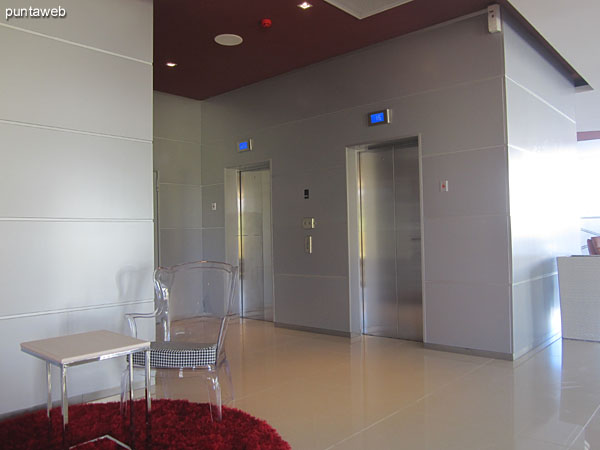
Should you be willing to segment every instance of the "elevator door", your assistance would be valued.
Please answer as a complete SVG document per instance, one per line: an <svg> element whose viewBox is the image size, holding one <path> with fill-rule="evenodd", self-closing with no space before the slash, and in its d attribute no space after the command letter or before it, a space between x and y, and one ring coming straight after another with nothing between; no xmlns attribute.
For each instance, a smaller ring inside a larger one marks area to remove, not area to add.
<svg viewBox="0 0 600 450"><path fill-rule="evenodd" d="M272 289L271 244L271 200L270 169L239 171L240 206L239 211L240 246L241 290L242 317L271 321L273 317L272 299L273 295Z"/></svg>
<svg viewBox="0 0 600 450"><path fill-rule="evenodd" d="M367 334L419 341L423 340L421 269L420 185L419 180L418 148L415 141L383 145L359 153L362 287L363 301L363 332Z"/></svg>

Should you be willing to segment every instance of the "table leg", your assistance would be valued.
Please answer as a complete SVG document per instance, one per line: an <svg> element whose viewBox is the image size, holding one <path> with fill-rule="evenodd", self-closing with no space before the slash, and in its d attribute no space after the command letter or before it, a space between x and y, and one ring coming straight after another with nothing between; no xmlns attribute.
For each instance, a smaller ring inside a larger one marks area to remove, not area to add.
<svg viewBox="0 0 600 450"><path fill-rule="evenodd" d="M134 386L133 388L134 379L133 354L132 356L131 352L128 356L129 382L129 400L130 422L130 445L133 450L135 447L135 435L134 412L134 401L133 394Z"/></svg>
<svg viewBox="0 0 600 450"><path fill-rule="evenodd" d="M146 406L146 438L147 448L151 448L151 415L150 417L151 409L150 381L150 351L149 349L145 351L145 384Z"/></svg>
<svg viewBox="0 0 600 450"><path fill-rule="evenodd" d="M151 396L149 391L150 389L150 350L145 350L145 387L146 403L147 413L150 413L151 409Z"/></svg>
<svg viewBox="0 0 600 450"><path fill-rule="evenodd" d="M67 382L67 365L61 365L61 393L62 403L61 408L62 420L63 442L64 448L69 448L68 423L69 421L68 410L68 405Z"/></svg>
<svg viewBox="0 0 600 450"><path fill-rule="evenodd" d="M49 362L46 362L47 382L47 416L49 420L50 418L50 412L52 408L52 404L51 385L51 366Z"/></svg>

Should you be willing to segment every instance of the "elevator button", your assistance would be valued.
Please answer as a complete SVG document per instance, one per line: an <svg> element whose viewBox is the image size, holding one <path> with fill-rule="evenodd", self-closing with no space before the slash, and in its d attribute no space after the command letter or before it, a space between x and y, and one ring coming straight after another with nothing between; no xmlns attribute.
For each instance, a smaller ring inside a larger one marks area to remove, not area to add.
<svg viewBox="0 0 600 450"><path fill-rule="evenodd" d="M305 249L305 253L312 254L312 236L309 235L305 237L305 241L304 245Z"/></svg>
<svg viewBox="0 0 600 450"><path fill-rule="evenodd" d="M302 221L302 225L303 229L314 229L315 227L315 218L304 217Z"/></svg>

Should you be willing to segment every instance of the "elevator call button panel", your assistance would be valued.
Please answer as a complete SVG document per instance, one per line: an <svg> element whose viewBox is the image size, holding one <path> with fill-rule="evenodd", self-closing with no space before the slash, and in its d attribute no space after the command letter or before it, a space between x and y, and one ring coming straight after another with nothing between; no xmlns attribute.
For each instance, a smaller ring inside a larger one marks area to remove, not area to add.
<svg viewBox="0 0 600 450"><path fill-rule="evenodd" d="M314 229L315 227L315 218L305 217L302 221L302 228L305 229Z"/></svg>

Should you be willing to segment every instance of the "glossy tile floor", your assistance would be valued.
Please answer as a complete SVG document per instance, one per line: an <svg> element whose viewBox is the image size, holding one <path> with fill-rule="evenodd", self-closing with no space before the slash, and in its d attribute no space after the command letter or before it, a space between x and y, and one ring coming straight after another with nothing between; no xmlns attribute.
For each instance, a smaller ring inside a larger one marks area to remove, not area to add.
<svg viewBox="0 0 600 450"><path fill-rule="evenodd" d="M228 332L226 347L232 370L236 399L231 405L265 420L275 427L294 449L444 449L477 450L600 449L600 343L560 340L540 351L515 362L511 362L423 349L421 345L406 341L366 336L354 340L274 327L271 323L246 320L232 324ZM182 386L181 396L200 401L197 386Z"/></svg>

